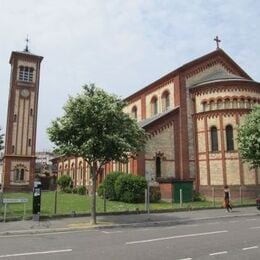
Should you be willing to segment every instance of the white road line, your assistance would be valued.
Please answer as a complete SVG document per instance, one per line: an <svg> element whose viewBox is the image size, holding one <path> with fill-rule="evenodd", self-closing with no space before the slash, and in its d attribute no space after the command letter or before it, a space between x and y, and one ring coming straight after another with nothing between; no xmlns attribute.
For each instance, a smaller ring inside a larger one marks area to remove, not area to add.
<svg viewBox="0 0 260 260"><path fill-rule="evenodd" d="M219 255L223 254L227 254L227 251L221 251L223 252L218 252L209 254L209 256Z"/></svg>
<svg viewBox="0 0 260 260"><path fill-rule="evenodd" d="M192 258L184 258L182 259L177 259L180 260L192 260Z"/></svg>
<svg viewBox="0 0 260 260"><path fill-rule="evenodd" d="M154 239L143 240L127 242L124 244L128 245L135 244L146 243L160 241L174 239L182 238L193 237L199 236L210 235L224 233L229 232L226 230L222 230L220 231L209 232L203 233L198 233L183 235L167 237L158 238Z"/></svg>
<svg viewBox="0 0 260 260"><path fill-rule="evenodd" d="M259 247L257 246L251 246L253 247L242 248L244 249L241 249L245 251L246 250L257 249Z"/></svg>
<svg viewBox="0 0 260 260"><path fill-rule="evenodd" d="M257 227L251 227L248 229L260 229L260 226L255 226Z"/></svg>
<svg viewBox="0 0 260 260"><path fill-rule="evenodd" d="M5 258L19 256L35 255L48 254L61 253L66 252L70 252L73 250L71 249L66 249L62 250L58 250L46 251L34 252L20 253L14 254L4 255L0 255L0 258Z"/></svg>
<svg viewBox="0 0 260 260"><path fill-rule="evenodd" d="M244 221L256 221L258 219L247 219Z"/></svg>
<svg viewBox="0 0 260 260"><path fill-rule="evenodd" d="M124 231L102 231L102 233L108 234L121 233Z"/></svg>

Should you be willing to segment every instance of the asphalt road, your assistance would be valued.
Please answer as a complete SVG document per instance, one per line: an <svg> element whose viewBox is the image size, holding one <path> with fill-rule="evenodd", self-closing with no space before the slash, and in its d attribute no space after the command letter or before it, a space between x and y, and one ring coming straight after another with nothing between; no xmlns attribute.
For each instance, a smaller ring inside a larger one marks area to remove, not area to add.
<svg viewBox="0 0 260 260"><path fill-rule="evenodd" d="M234 259L238 260L251 259L260 260L260 220L259 216L246 217L220 218L206 220L198 220L191 223L173 224L160 224L158 223L148 227L132 227L106 228L91 230L83 230L54 233L49 233L0 236L0 259L16 259L23 260L40 259L50 259L61 260L74 259L121 260L125 259L160 260L169 259L173 260L210 259Z"/></svg>

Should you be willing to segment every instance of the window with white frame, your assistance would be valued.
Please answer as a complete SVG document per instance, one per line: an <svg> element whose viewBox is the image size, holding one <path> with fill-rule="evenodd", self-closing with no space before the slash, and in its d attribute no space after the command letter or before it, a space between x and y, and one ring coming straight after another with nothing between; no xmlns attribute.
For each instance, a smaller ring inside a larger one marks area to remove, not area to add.
<svg viewBox="0 0 260 260"><path fill-rule="evenodd" d="M31 67L24 66L20 66L19 69L19 80L28 82L32 82L33 80L33 75L34 69Z"/></svg>

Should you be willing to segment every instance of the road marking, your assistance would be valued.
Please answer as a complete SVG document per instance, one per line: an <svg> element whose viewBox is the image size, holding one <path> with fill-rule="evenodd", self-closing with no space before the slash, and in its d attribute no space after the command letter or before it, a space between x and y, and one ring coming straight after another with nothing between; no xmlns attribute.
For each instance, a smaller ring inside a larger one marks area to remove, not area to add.
<svg viewBox="0 0 260 260"><path fill-rule="evenodd" d="M49 254L60 253L66 252L70 252L73 250L71 249L65 249L63 250L58 250L46 251L34 252L22 253L14 254L4 255L0 255L0 258L5 258L17 256L21 256L34 255Z"/></svg>
<svg viewBox="0 0 260 260"><path fill-rule="evenodd" d="M102 231L102 233L108 234L121 233L124 231Z"/></svg>
<svg viewBox="0 0 260 260"><path fill-rule="evenodd" d="M156 238L154 239L143 240L127 242L125 244L127 245L143 243L146 243L160 241L174 239L182 238L193 237L206 235L210 235L224 233L229 232L226 230L222 230L220 231L209 232L203 233L198 233L183 235L167 237Z"/></svg>
<svg viewBox="0 0 260 260"><path fill-rule="evenodd" d="M244 221L256 221L258 219L247 219Z"/></svg>
<svg viewBox="0 0 260 260"><path fill-rule="evenodd" d="M208 223L208 225L215 225L221 223L219 222L212 222Z"/></svg>
<svg viewBox="0 0 260 260"><path fill-rule="evenodd" d="M245 251L246 250L257 249L259 247L257 246L251 246L253 247L242 248L244 249L241 249Z"/></svg>
<svg viewBox="0 0 260 260"><path fill-rule="evenodd" d="M260 227L260 226L255 226L257 227L251 227L248 229L259 229Z"/></svg>
<svg viewBox="0 0 260 260"><path fill-rule="evenodd" d="M219 255L223 254L227 254L227 251L221 251L223 252L218 252L209 254L209 256Z"/></svg>
<svg viewBox="0 0 260 260"><path fill-rule="evenodd" d="M192 258L184 258L182 259L177 259L180 260L192 260Z"/></svg>

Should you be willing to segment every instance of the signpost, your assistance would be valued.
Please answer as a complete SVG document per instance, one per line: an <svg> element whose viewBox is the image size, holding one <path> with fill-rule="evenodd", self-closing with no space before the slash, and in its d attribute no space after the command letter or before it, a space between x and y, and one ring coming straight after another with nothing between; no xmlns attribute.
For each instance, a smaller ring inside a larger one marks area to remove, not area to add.
<svg viewBox="0 0 260 260"><path fill-rule="evenodd" d="M28 199L26 198L3 198L2 203L3 201L4 207L4 217L3 221L5 222L6 220L7 206L8 204L12 204L23 203L24 205L24 210L23 219L25 218L26 212L26 203L28 203Z"/></svg>

